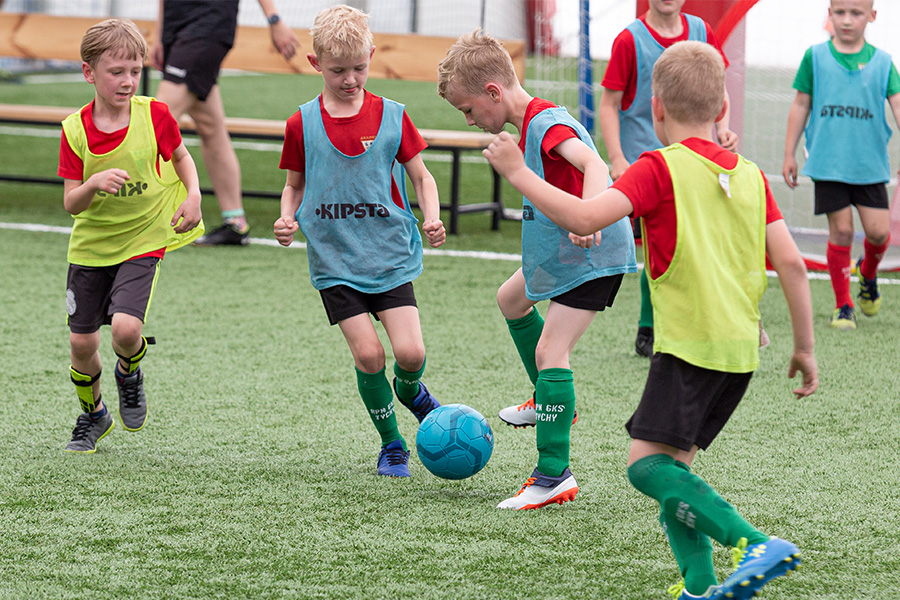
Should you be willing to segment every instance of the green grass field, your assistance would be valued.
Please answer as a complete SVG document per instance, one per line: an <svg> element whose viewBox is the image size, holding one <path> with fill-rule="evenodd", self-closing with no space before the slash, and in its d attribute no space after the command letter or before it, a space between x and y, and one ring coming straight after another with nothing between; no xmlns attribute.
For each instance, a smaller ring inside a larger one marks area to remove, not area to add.
<svg viewBox="0 0 900 600"><path fill-rule="evenodd" d="M64 308L66 234L0 227L0 233L3 283L0 293L4 401L0 411L0 598L66 598L567 599L661 600L678 575L651 502L628 485L624 467L628 438L623 426L641 395L649 363L632 351L639 304L638 277L627 276L613 308L598 316L572 355L580 417L572 432L572 469L582 489L573 502L536 511L499 512L494 505L515 492L535 465L534 431L507 428L495 417L499 408L525 400L532 392L495 303L495 291L518 263L430 252L416 288L429 360L424 379L440 401L467 403L483 413L495 429L495 454L482 472L456 483L432 477L412 454L410 481L388 480L374 475L379 441L357 395L351 356L337 328L328 327L320 300L308 281L305 251L255 243L247 248L187 248L167 256L145 332L158 340L144 362L151 420L143 431L131 434L118 426L89 457L63 453L79 409L71 382ZM884 310L849 334L828 328L833 296L828 281L812 278L821 387L812 398L795 400L786 373L792 337L778 280L772 280L760 306L771 342L743 402L717 442L695 462L695 469L760 529L798 543L805 568L764 588L764 599L890 599L896 597L900 558L900 432L896 331L900 331L900 277L883 277ZM225 89L231 115L268 117L316 92L316 84L266 77L223 79ZM68 226L72 220L61 208L61 187L0 183L0 222ZM505 220L499 233L489 231L487 215L466 215L445 249L517 253L519 224ZM15 161L40 173L54 173L57 140L0 134L4 170ZM87 84L24 85L0 84L0 101L75 105L90 98ZM405 100L420 127L441 127L443 109L431 86L372 90ZM279 185L277 152L241 151L245 179L260 177ZM278 208L274 200L246 200L254 237L269 239ZM106 397L116 413L108 329L102 331ZM412 444L417 424L410 413L397 414L401 432ZM722 577L730 570L729 552L717 547L716 564ZM212 197L203 202L208 223L219 222ZM466 194L483 195L487 184L469 180Z"/></svg>

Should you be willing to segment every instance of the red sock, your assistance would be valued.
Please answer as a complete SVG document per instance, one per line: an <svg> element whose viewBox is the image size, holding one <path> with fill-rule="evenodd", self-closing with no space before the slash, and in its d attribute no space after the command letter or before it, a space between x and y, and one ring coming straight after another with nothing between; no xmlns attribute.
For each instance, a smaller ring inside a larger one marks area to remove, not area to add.
<svg viewBox="0 0 900 600"><path fill-rule="evenodd" d="M827 253L826 255L828 267L836 301L836 308L839 308L846 304L853 306L852 299L850 293L850 272L851 250L852 246L837 246L829 242L827 246Z"/></svg>
<svg viewBox="0 0 900 600"><path fill-rule="evenodd" d="M867 238L864 242L864 254L863 259L860 265L860 273L867 279L874 279L877 275L877 269L890 243L890 235L883 245L873 245Z"/></svg>

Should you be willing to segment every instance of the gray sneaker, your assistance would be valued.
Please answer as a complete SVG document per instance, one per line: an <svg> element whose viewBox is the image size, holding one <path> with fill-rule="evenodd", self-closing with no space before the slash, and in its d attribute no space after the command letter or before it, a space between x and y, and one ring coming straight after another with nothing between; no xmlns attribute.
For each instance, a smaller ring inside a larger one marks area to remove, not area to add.
<svg viewBox="0 0 900 600"><path fill-rule="evenodd" d="M133 374L123 376L116 367L115 378L119 395L119 412L123 427L129 431L139 431L145 425L147 418L147 399L144 391L142 370L138 368Z"/></svg>
<svg viewBox="0 0 900 600"><path fill-rule="evenodd" d="M96 443L114 429L115 424L108 410L107 414L95 421L91 417L89 413L82 413L78 416L71 440L65 448L65 451L89 454L96 452Z"/></svg>

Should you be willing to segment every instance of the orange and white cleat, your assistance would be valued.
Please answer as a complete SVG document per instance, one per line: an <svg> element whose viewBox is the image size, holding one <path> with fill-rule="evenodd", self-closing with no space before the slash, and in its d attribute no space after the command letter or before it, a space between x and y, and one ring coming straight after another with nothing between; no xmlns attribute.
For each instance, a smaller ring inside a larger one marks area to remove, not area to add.
<svg viewBox="0 0 900 600"><path fill-rule="evenodd" d="M532 427L536 425L536 409L533 395L528 401L522 404L510 406L503 409L498 413L499 418L507 424L516 428ZM576 409L572 423L576 423L578 419L578 414Z"/></svg>
<svg viewBox="0 0 900 600"><path fill-rule="evenodd" d="M578 485L570 471L567 467L559 477L546 476L536 468L519 491L512 497L498 504L497 508L504 509L526 510L540 508L554 503L559 504L573 499L579 490Z"/></svg>

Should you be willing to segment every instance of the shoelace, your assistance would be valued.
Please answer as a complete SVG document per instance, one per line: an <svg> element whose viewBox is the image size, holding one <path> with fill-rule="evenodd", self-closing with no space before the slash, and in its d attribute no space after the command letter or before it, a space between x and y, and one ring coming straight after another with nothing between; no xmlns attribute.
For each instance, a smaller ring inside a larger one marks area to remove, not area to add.
<svg viewBox="0 0 900 600"><path fill-rule="evenodd" d="M746 553L746 549L749 541L745 538L740 538L736 546L732 548L732 557L733 567L736 571L743 559Z"/></svg>
<svg viewBox="0 0 900 600"><path fill-rule="evenodd" d="M126 408L136 408L140 405L139 390L139 385L135 377L134 383L123 383L121 387L123 395L123 403Z"/></svg>
<svg viewBox="0 0 900 600"><path fill-rule="evenodd" d="M677 599L685 588L684 582L683 580L671 586L666 590L669 595Z"/></svg>
<svg viewBox="0 0 900 600"><path fill-rule="evenodd" d="M535 402L534 397L533 397L529 399L529 400L522 404L517 407L518 412L519 411L529 409L535 409Z"/></svg>
<svg viewBox="0 0 900 600"><path fill-rule="evenodd" d="M513 496L516 497L522 493L529 487L535 483L536 479L537 478L531 477L529 477L526 481L522 488Z"/></svg>
<svg viewBox="0 0 900 600"><path fill-rule="evenodd" d="M72 440L75 441L79 441L83 440L87 437L93 423L92 418L88 415L82 414L77 418L75 428L73 429Z"/></svg>
<svg viewBox="0 0 900 600"><path fill-rule="evenodd" d="M405 463L407 459L407 453L401 449L392 449L390 450L385 450L384 455L387 461L390 466L394 466Z"/></svg>

